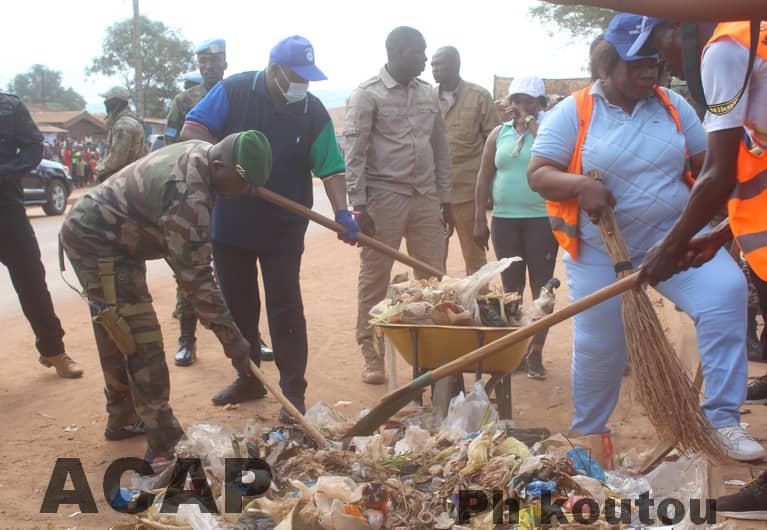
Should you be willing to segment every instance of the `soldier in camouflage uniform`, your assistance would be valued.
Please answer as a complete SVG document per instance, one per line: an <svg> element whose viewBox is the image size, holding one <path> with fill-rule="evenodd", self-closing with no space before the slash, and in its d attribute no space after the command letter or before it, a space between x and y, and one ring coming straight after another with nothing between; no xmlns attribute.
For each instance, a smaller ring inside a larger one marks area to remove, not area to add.
<svg viewBox="0 0 767 530"><path fill-rule="evenodd" d="M179 135L187 114L207 93L217 83L222 80L227 67L226 56L226 44L224 39L213 39L203 43L194 50L197 55L199 71L202 77L202 83L185 90L174 97L167 118L164 134L166 146L179 141Z"/></svg>
<svg viewBox="0 0 767 530"><path fill-rule="evenodd" d="M194 50L197 55L200 74L203 82L176 95L171 104L164 133L165 143L169 146L177 141L187 113L202 99L213 86L222 79L227 66L225 41L221 39L214 39L203 43ZM180 331L178 351L175 356L175 364L179 366L189 366L196 361L196 317L193 307L178 288L176 308L173 316L178 319L180 324Z"/></svg>
<svg viewBox="0 0 767 530"><path fill-rule="evenodd" d="M61 241L87 297L94 320L93 327L104 377L108 416L107 439L117 439L132 435L140 419L146 428L149 456L168 456L183 432L169 405L169 379L159 324L146 283L145 260L164 258L174 271L177 279L201 321L215 333L239 374L247 378L254 377L249 365L250 346L234 323L212 274L210 231L210 213L216 195L234 197L248 190L250 185L263 185L271 169L271 149L265 137L257 131L231 134L215 145L200 141L180 143L155 152L124 168L107 181L86 193L67 215L61 230Z"/></svg>
<svg viewBox="0 0 767 530"><path fill-rule="evenodd" d="M95 168L94 172L101 182L124 167L138 159L145 153L144 138L144 129L142 120L130 110L129 105L130 94L124 87L116 86L101 95L105 100L105 106L107 113L105 123L108 129L106 153L100 164Z"/></svg>

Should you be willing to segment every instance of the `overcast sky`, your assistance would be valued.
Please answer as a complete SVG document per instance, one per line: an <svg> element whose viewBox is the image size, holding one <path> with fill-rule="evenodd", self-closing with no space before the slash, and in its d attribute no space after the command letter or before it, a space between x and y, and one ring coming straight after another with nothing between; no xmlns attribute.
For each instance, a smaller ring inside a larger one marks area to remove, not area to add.
<svg viewBox="0 0 767 530"><path fill-rule="evenodd" d="M377 72L385 62L384 40L389 31L399 25L410 25L422 32L426 40L428 58L439 46L454 45L462 55L462 77L492 89L493 74L514 76L529 73L551 78L583 76L588 44L559 36L549 36L547 29L528 17L526 10L538 0L473 1L391 0L376 2L344 0L285 0L276 2L232 0L195 1L191 0L140 0L141 13L178 30L182 36L196 44L213 36L227 39L228 74L263 68L267 62L270 48L283 37L294 34L306 36L314 44L317 65L329 76L327 81L312 83L310 89L351 89ZM84 70L99 53L107 26L132 15L132 0L21 0L3 3L4 22L0 37L0 88L5 89L12 78L37 63L62 72L64 86L73 88L85 98L91 111L103 108L98 94L119 80L85 75ZM428 63L422 79L433 82Z"/></svg>

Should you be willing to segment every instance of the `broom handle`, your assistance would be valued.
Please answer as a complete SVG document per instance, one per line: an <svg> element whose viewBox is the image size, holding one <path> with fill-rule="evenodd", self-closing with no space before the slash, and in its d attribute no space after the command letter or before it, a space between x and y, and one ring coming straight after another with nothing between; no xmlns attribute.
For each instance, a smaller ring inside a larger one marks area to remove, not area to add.
<svg viewBox="0 0 767 530"><path fill-rule="evenodd" d="M289 412L292 417L298 421L301 425L315 441L319 444L320 448L328 447L329 443L322 433L310 422L305 417L284 395L279 388L272 385L265 375L257 365L249 363L251 370L256 377L264 386L281 404Z"/></svg>
<svg viewBox="0 0 767 530"><path fill-rule="evenodd" d="M564 308L502 337L429 372L431 382L462 372L465 367L475 364L479 361L511 345L518 343L570 318L575 315L604 301L638 286L639 282L639 272L634 272L628 276L581 299L568 305Z"/></svg>
<svg viewBox="0 0 767 530"><path fill-rule="evenodd" d="M320 225L338 233L346 232L347 228L341 224L283 196L263 187L259 187L254 191L261 199L315 222ZM441 278L444 272L417 259L402 253L374 238L360 232L356 235L358 242L410 267L434 277Z"/></svg>

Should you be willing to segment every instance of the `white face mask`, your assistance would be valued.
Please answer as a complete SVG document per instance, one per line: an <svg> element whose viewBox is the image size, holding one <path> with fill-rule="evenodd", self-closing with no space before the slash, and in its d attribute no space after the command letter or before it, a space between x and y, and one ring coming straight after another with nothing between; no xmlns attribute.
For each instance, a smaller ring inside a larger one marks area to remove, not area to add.
<svg viewBox="0 0 767 530"><path fill-rule="evenodd" d="M307 83L301 83L291 82L283 70L282 66L278 66L282 75L288 83L288 88L286 92L280 86L278 82L277 85L286 101L288 104L300 101L306 98L309 84Z"/></svg>

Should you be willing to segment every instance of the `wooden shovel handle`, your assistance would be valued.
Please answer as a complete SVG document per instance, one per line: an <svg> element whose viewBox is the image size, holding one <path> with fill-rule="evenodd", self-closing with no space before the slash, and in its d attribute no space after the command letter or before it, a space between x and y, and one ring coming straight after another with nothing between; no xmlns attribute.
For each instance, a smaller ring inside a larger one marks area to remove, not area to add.
<svg viewBox="0 0 767 530"><path fill-rule="evenodd" d="M278 206L338 233L346 232L347 228L341 224L285 197L262 187L256 188L256 193L261 199ZM402 253L375 239L360 232L357 237L357 241L362 245L373 249L393 259L431 276L441 278L444 272L417 259Z"/></svg>
<svg viewBox="0 0 767 530"><path fill-rule="evenodd" d="M432 382L448 376L463 372L465 367L473 365L485 358L509 346L522 341L539 333L569 318L606 300L638 286L639 282L639 272L634 272L628 276L581 299L543 318L523 327L435 369L430 371L430 377Z"/></svg>

